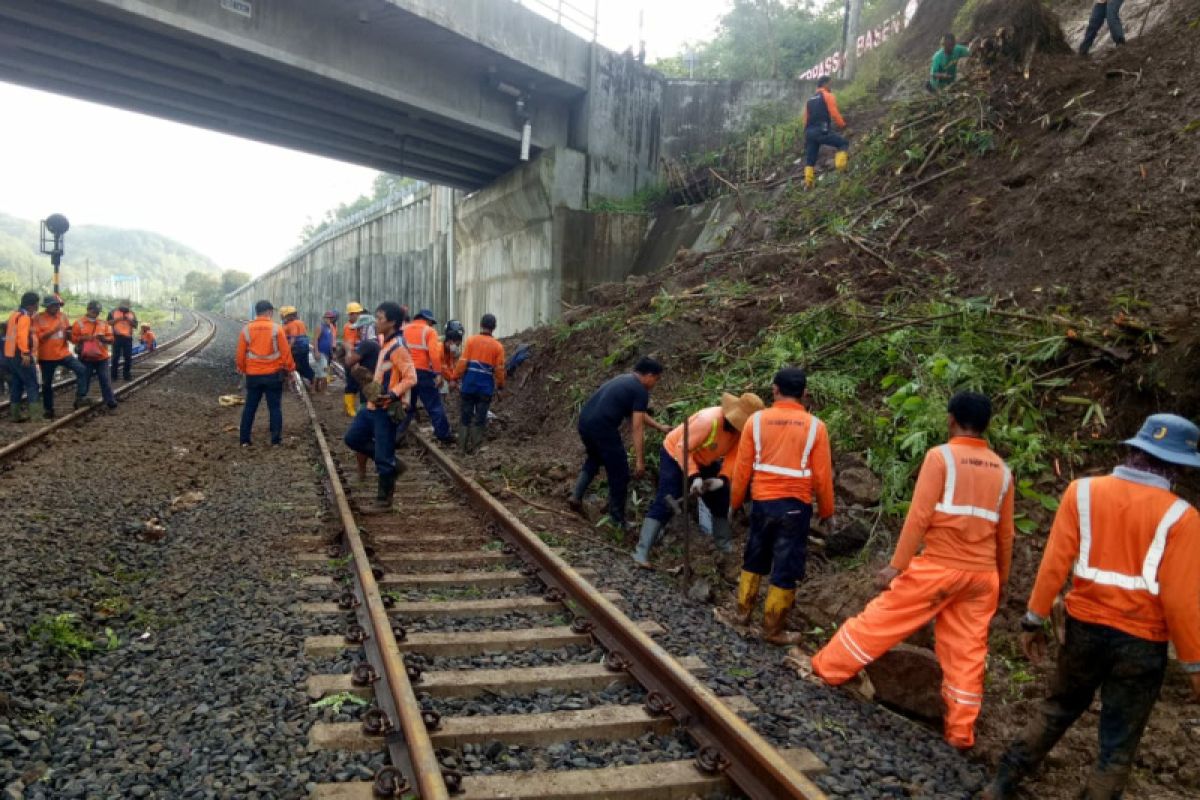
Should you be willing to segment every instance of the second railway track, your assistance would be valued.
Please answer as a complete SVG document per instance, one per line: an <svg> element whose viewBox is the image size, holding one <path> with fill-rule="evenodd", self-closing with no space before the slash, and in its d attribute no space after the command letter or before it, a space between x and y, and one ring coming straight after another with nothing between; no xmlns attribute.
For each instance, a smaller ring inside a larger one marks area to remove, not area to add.
<svg viewBox="0 0 1200 800"><path fill-rule="evenodd" d="M357 722L318 722L310 732L310 747L355 752L387 750L389 763L372 780L318 784L311 795L322 800L393 797L496 799L749 797L759 799L825 797L807 775L824 767L807 749L776 750L737 715L756 710L744 696L716 697L698 677L708 669L700 658L674 659L652 638L663 629L652 620L633 622L620 611L621 595L592 585L604 579L591 570L576 570L434 446L423 442L397 489L393 511L379 514L357 503L369 495L369 484L347 485L355 461L333 434L327 438L306 398L341 529L300 557L307 565L335 570L306 579L315 596L302 609L331 634L306 639L307 655L329 661L351 651L343 673L311 675L307 685L310 698L353 695L371 702ZM588 748L607 744L606 756L588 759ZM496 713L499 705L522 713Z"/></svg>
<svg viewBox="0 0 1200 800"><path fill-rule="evenodd" d="M193 314L193 323L190 329L162 344L154 351L136 360L140 373L131 381L113 387L116 398L122 399L144 387L176 367L188 358L200 352L214 337L217 329L213 321L202 314ZM67 411L66 407L72 402L73 392L69 395L63 388L74 385L74 378L55 384L55 403L61 409L57 418L37 424L15 423L0 418L0 463L44 439L57 430L72 425L90 415L104 410L101 403ZM6 401L0 409L9 407Z"/></svg>

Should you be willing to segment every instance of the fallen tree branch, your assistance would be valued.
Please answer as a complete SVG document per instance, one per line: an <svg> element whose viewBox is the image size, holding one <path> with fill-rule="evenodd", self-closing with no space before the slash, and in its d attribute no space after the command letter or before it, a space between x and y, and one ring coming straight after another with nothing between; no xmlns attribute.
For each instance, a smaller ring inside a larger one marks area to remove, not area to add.
<svg viewBox="0 0 1200 800"><path fill-rule="evenodd" d="M895 191L873 201L861 209L850 221L848 227L855 224L870 210L897 197L907 194L919 188L967 167L967 163L963 163L942 171L899 190ZM813 230L813 235L825 226L825 224Z"/></svg>
<svg viewBox="0 0 1200 800"><path fill-rule="evenodd" d="M1121 113L1132 107L1138 99L1137 93L1125 104L1115 109L1099 114L1085 132L1075 149L1080 149L1087 145L1096 129L1108 117ZM1135 75L1133 88L1136 89L1141 80L1142 74L1140 70L1136 73L1130 73L1124 70L1113 70L1106 73L1106 77L1118 75Z"/></svg>
<svg viewBox="0 0 1200 800"><path fill-rule="evenodd" d="M885 246L885 250L890 250L899 239L899 238L910 224L923 213L914 199L913 202L917 207L914 214L901 223L889 238Z"/></svg>
<svg viewBox="0 0 1200 800"><path fill-rule="evenodd" d="M857 237L849 234L841 234L840 237L845 241L854 245L870 256L878 261L891 271L895 269L894 264L882 255L871 248L863 241Z"/></svg>

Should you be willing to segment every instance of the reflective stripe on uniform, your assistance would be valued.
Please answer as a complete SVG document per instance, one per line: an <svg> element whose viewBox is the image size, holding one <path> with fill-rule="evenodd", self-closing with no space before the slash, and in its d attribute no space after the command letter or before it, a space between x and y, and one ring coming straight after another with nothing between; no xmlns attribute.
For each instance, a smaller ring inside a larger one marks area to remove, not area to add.
<svg viewBox="0 0 1200 800"><path fill-rule="evenodd" d="M754 471L781 475L796 478L812 478L812 472L808 467L809 459L815 443L817 432L822 423L816 417L810 417L810 425L805 446L802 455L800 468L796 469L764 463L761 460L762 453L760 424L761 412L755 414L753 418L752 430L755 449Z"/></svg>
<svg viewBox="0 0 1200 800"><path fill-rule="evenodd" d="M1168 509L1160 520L1142 565L1141 575L1132 575L1095 568L1090 565L1090 553L1092 542L1092 532L1090 486L1091 479L1081 479L1077 486L1077 501L1080 535L1079 554L1074 567L1074 574L1079 578L1101 584L1133 591L1143 590L1157 597L1161 593L1157 577L1170 530L1180 519L1190 506L1184 499L1177 499Z"/></svg>
<svg viewBox="0 0 1200 800"><path fill-rule="evenodd" d="M942 502L935 506L936 511L952 515L977 517L998 524L1000 516L999 512L1011 484L1011 472L1005 465L1002 484L999 499L994 510L974 506L954 504L957 472L956 460L952 448L948 443L939 448L942 453L946 469L945 485Z"/></svg>
<svg viewBox="0 0 1200 800"><path fill-rule="evenodd" d="M943 684L943 692L948 698L961 705L980 706L982 702L983 695L979 693L970 692L958 688L948 684Z"/></svg>
<svg viewBox="0 0 1200 800"><path fill-rule="evenodd" d="M428 351L429 347L427 346L428 336L428 332L433 329L426 325L422 334L420 344L411 344L406 341L406 345L410 351L416 350L419 351Z"/></svg>
<svg viewBox="0 0 1200 800"><path fill-rule="evenodd" d="M251 343L251 336L248 324L243 330L243 336L247 346L246 358L250 360L276 360L279 356L278 338L281 328L277 325L272 323L271 340L271 344L272 348L271 352L265 355L256 354L250 349Z"/></svg>
<svg viewBox="0 0 1200 800"><path fill-rule="evenodd" d="M467 371L471 371L485 374L490 377L494 375L494 366L483 362L472 360L467 363Z"/></svg>

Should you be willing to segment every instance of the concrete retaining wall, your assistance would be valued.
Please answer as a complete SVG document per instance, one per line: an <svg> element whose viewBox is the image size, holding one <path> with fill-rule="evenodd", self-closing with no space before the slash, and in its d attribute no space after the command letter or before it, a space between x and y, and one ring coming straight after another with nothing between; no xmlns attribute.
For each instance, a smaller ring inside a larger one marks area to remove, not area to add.
<svg viewBox="0 0 1200 800"><path fill-rule="evenodd" d="M662 89L662 120L661 155L667 158L678 158L684 155L699 154L718 149L753 127L779 122L801 115L806 99L815 91L815 82L772 80L708 81L682 80L667 80Z"/></svg>

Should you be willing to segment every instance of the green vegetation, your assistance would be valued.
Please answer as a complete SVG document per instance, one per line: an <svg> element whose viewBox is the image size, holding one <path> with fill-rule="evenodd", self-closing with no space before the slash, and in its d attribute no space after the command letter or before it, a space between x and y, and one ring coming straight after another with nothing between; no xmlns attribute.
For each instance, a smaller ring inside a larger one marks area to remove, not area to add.
<svg viewBox="0 0 1200 800"><path fill-rule="evenodd" d="M340 714L343 706L348 705L357 707L361 707L369 705L369 701L349 692L342 692L336 694L330 695L323 698L310 704L310 707L316 709L323 709L328 708L335 714Z"/></svg>
<svg viewBox="0 0 1200 800"><path fill-rule="evenodd" d="M159 301L179 292L189 271L216 279L221 270L212 260L198 252L165 236L151 232L82 224L71 227L66 240L66 253L62 267L63 286L74 289L80 298L85 294L85 273L95 288L105 287L111 275L131 275L140 277L142 297ZM27 288L49 291L52 272L48 256L38 253L39 227L37 222L0 214L0 293L18 293Z"/></svg>
<svg viewBox="0 0 1200 800"><path fill-rule="evenodd" d="M321 220L317 222L310 221L301 229L298 246L302 247L315 239L338 222L351 216L396 193L416 188L420 182L410 178L383 173L379 173L373 181L371 194L363 194L353 201L339 204L336 208L327 210Z"/></svg>
<svg viewBox="0 0 1200 800"><path fill-rule="evenodd" d="M596 212L619 213L649 213L664 203L669 198L669 190L666 184L657 184L643 188L628 198L617 200L606 198L593 199L590 203L590 210Z"/></svg>
<svg viewBox="0 0 1200 800"><path fill-rule="evenodd" d="M41 618L29 629L28 635L31 640L47 646L56 653L77 660L82 656L97 649L96 643L87 635L77 614L70 612L66 612ZM120 642L111 628L104 628L107 650L114 650Z"/></svg>

